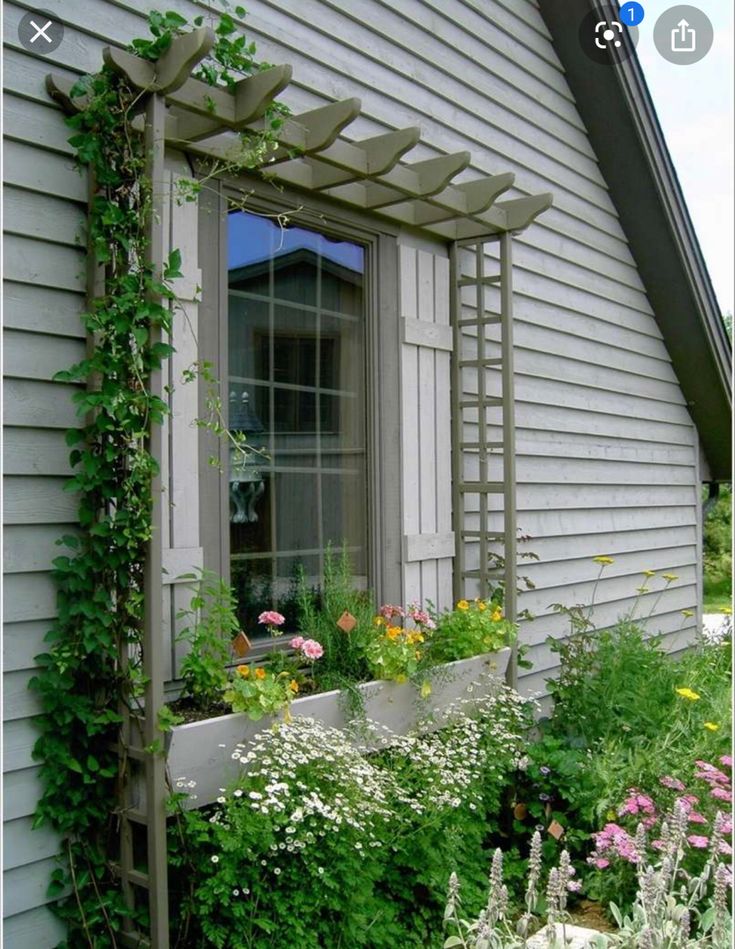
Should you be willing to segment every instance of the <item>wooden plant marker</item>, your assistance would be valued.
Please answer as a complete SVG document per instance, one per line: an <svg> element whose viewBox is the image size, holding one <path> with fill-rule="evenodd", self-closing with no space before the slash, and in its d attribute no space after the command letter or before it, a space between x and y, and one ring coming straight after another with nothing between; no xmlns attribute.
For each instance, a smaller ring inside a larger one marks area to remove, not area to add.
<svg viewBox="0 0 735 949"><path fill-rule="evenodd" d="M552 836L558 841L564 835L565 831L564 827L557 821L553 820L547 829L548 833Z"/></svg>
<svg viewBox="0 0 735 949"><path fill-rule="evenodd" d="M244 632L240 631L232 642L232 646L237 655L241 658L245 657L251 648L251 642Z"/></svg>
<svg viewBox="0 0 735 949"><path fill-rule="evenodd" d="M354 629L357 624L356 618L348 611L344 611L336 623L337 627L347 634L349 634Z"/></svg>

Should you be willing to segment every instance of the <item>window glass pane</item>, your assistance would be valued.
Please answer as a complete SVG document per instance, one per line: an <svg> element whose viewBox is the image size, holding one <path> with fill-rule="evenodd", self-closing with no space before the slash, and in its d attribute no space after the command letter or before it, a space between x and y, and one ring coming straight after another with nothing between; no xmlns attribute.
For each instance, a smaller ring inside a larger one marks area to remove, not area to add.
<svg viewBox="0 0 735 949"><path fill-rule="evenodd" d="M320 583L327 546L348 548L361 586L366 584L366 438L364 277L365 251L361 246L298 227L283 228L267 217L240 211L229 214L229 424L231 431L244 433L249 445L262 451L244 460L234 451L229 464L232 580L240 606L240 619L249 635L257 634L257 613L271 606L279 608L293 624L296 614L288 615L287 604L293 604L294 580L299 565L312 585Z"/></svg>

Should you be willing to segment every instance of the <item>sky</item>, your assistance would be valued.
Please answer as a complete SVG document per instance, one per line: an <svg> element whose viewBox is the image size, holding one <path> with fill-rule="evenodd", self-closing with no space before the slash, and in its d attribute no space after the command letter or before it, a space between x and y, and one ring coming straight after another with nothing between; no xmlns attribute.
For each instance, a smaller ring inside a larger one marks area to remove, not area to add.
<svg viewBox="0 0 735 949"><path fill-rule="evenodd" d="M679 179L722 312L734 312L733 261L735 257L734 234L735 230L733 186L734 172L733 145L733 0L699 0L691 4L706 13L714 26L714 42L709 52L699 63L683 66L667 62L657 51L653 42L653 27L659 15L676 3L665 0L641 0L645 13L642 23L637 51Z"/></svg>

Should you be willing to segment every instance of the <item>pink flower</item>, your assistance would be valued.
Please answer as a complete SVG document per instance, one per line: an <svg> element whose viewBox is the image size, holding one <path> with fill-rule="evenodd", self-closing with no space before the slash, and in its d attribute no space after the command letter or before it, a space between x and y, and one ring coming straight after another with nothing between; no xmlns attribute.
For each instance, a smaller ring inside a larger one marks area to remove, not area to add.
<svg viewBox="0 0 735 949"><path fill-rule="evenodd" d="M691 823L702 824L706 824L707 822L706 818L702 815L694 811L690 811L688 815L688 821Z"/></svg>
<svg viewBox="0 0 735 949"><path fill-rule="evenodd" d="M281 614L275 611L265 611L260 614L258 618L258 623L273 626L281 626L285 621L285 617Z"/></svg>
<svg viewBox="0 0 735 949"><path fill-rule="evenodd" d="M731 845L724 841L721 841L719 847L719 852L727 856L731 856L733 851Z"/></svg>
<svg viewBox="0 0 735 949"><path fill-rule="evenodd" d="M663 786L673 790L681 791L685 790L685 785L678 779L668 775L664 775L659 780L660 784Z"/></svg>
<svg viewBox="0 0 735 949"><path fill-rule="evenodd" d="M404 609L402 607L388 604L381 606L378 612L383 618L388 619L399 617L403 618L406 614Z"/></svg>
<svg viewBox="0 0 735 949"><path fill-rule="evenodd" d="M296 649L300 649L305 641L302 636L296 636L290 640L289 644L291 648Z"/></svg>
<svg viewBox="0 0 735 949"><path fill-rule="evenodd" d="M666 845L664 841L660 839L656 839L651 841L651 845L655 850L660 851L664 849Z"/></svg>
<svg viewBox="0 0 735 949"><path fill-rule="evenodd" d="M317 641L309 639L304 641L301 646L301 649L305 657L309 659L314 660L321 658L324 652L322 645Z"/></svg>
<svg viewBox="0 0 735 949"><path fill-rule="evenodd" d="M629 788L629 796L620 807L618 812L621 816L626 814L635 815L642 813L654 816L656 812L654 804L650 797L639 792L634 788Z"/></svg>
<svg viewBox="0 0 735 949"><path fill-rule="evenodd" d="M417 605L412 605L408 611L408 615L416 624L424 626L428 629L435 629L435 624L426 611L421 609Z"/></svg>
<svg viewBox="0 0 735 949"><path fill-rule="evenodd" d="M709 843L709 838L705 836L691 835L687 837L688 842L694 847L700 849L706 849Z"/></svg>
<svg viewBox="0 0 735 949"><path fill-rule="evenodd" d="M575 881L571 880L567 882L567 890L571 892L579 892L582 888L582 883L579 881Z"/></svg>
<svg viewBox="0 0 735 949"><path fill-rule="evenodd" d="M720 763L725 767L732 768L733 758L728 755L724 755L719 758Z"/></svg>
<svg viewBox="0 0 735 949"><path fill-rule="evenodd" d="M730 791L719 787L715 787L710 791L711 796L719 800L730 802L732 799L732 795Z"/></svg>
<svg viewBox="0 0 735 949"><path fill-rule="evenodd" d="M593 861L593 865L599 869L603 869L609 866L609 861L604 858L594 858Z"/></svg>

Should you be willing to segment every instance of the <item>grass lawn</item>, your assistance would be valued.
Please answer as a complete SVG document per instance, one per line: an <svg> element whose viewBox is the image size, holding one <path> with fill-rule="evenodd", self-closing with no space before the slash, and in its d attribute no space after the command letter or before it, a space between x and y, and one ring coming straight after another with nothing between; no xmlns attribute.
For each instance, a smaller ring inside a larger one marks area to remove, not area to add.
<svg viewBox="0 0 735 949"><path fill-rule="evenodd" d="M704 613L720 613L726 608L732 608L732 586L730 578L724 578L717 581L708 580L705 576L704 586L703 603L703 609Z"/></svg>

